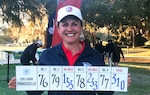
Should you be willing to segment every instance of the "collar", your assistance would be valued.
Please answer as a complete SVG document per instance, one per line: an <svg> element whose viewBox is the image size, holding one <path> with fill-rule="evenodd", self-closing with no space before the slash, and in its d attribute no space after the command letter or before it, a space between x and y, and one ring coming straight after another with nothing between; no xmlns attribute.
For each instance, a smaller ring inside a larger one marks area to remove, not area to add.
<svg viewBox="0 0 150 95"><path fill-rule="evenodd" d="M82 44L82 49L77 53L74 55L79 54L80 55L83 51L85 47L85 43L82 41L79 42ZM63 43L62 44L62 48L65 54L68 52L72 52L70 50L65 47Z"/></svg>

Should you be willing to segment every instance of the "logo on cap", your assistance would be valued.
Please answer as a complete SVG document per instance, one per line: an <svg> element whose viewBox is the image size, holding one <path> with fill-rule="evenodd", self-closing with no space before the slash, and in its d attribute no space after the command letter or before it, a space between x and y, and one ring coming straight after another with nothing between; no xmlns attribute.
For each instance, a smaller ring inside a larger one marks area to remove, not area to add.
<svg viewBox="0 0 150 95"><path fill-rule="evenodd" d="M72 11L72 7L67 7L66 10L67 12L71 12Z"/></svg>

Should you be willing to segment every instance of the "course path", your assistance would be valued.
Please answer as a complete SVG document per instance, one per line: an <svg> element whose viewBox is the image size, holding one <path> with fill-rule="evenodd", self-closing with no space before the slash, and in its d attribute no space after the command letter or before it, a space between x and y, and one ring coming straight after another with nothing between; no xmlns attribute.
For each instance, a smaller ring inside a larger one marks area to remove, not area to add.
<svg viewBox="0 0 150 95"><path fill-rule="evenodd" d="M134 57L125 57L125 60L123 60L122 57L120 62L130 62L143 63L150 63L150 57L148 56L138 56Z"/></svg>

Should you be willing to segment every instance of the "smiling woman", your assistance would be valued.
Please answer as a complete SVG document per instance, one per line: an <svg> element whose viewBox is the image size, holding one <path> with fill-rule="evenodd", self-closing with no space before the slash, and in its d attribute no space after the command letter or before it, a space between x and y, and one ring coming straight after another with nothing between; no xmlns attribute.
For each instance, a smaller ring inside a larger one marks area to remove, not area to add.
<svg viewBox="0 0 150 95"><path fill-rule="evenodd" d="M42 65L67 66L104 66L105 64L100 53L92 48L88 46L85 45L84 41L80 41L80 35L83 30L82 21L82 17L80 9L76 7L69 5L63 7L58 10L58 14L57 25L58 34L59 33L62 39L62 42L54 47L44 50L41 55L39 61L38 65ZM53 91L49 91L48 94L49 95L69 95L67 94L76 95L83 95L83 93L87 95L95 95L96 92L85 92L87 91L79 92L80 91L72 92L68 91L62 92ZM106 95L106 93L109 95L111 95L114 93L112 92L103 92L99 92L100 94L101 95ZM13 87L14 79L10 81L9 84L10 88L12 85ZM34 95L34 92L31 94Z"/></svg>
<svg viewBox="0 0 150 95"><path fill-rule="evenodd" d="M102 56L98 51L94 49L89 46L85 45L85 43L84 41L80 41L80 34L81 34L83 30L82 21L82 17L80 9L76 7L69 5L63 7L58 10L58 17L62 17L59 19L57 19L57 29L62 39L62 42L59 44L51 48L47 49L42 52L38 62L38 65L44 66L42 65L49 66L71 66L69 67L76 66L105 66L105 64ZM52 90L48 91L48 95L84 95L82 94L89 95L96 95L94 94L103 95L113 95L114 92L110 90L111 91L84 91L86 90L80 91L62 91L62 90L58 92L59 91L50 91ZM14 77L9 83L9 87L15 87L15 85L13 85L16 81ZM131 79L130 80L130 75L128 75L128 85L130 85ZM30 95L38 95L40 94L35 94L35 92L34 92ZM69 85L65 83L67 82L61 82L65 84L63 85ZM97 83L96 85L92 85L97 87ZM67 77L67 81L69 81L68 79ZM69 86L64 86L67 87ZM72 90L74 89L69 89ZM68 10L69 8L69 12ZM62 11L64 12L61 12ZM72 86L73 88L73 85Z"/></svg>
<svg viewBox="0 0 150 95"><path fill-rule="evenodd" d="M62 24L61 22L58 27L58 31L60 35L64 40L63 41L64 45L66 43L74 44L73 43L77 42L78 44L79 40L79 35L80 37L81 33L83 30L81 24L82 26L80 19L79 21L76 17L70 16L69 17L68 16L66 20L66 18L62 19L62 22L61 20Z"/></svg>
<svg viewBox="0 0 150 95"><path fill-rule="evenodd" d="M80 37L82 30L83 32L82 22L82 18L81 11L77 8L73 6L69 6L61 8L58 12L57 23L58 23L57 28L58 32L63 40L63 44L66 45L66 43L70 43L71 44L75 43L79 43L79 35ZM59 15L60 14L62 15Z"/></svg>

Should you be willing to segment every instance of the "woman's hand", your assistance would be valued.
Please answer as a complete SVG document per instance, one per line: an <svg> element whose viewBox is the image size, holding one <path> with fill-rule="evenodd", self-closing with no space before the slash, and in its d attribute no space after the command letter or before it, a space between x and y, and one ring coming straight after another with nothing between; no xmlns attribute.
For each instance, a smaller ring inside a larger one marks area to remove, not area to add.
<svg viewBox="0 0 150 95"><path fill-rule="evenodd" d="M16 77L11 77L13 78L9 81L8 86L10 88L16 88Z"/></svg>
<svg viewBox="0 0 150 95"><path fill-rule="evenodd" d="M129 72L128 74L128 86L130 86L131 81L132 81L130 76L131 76Z"/></svg>

